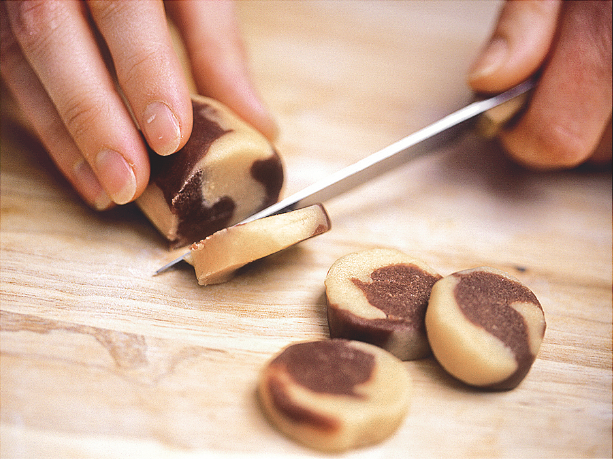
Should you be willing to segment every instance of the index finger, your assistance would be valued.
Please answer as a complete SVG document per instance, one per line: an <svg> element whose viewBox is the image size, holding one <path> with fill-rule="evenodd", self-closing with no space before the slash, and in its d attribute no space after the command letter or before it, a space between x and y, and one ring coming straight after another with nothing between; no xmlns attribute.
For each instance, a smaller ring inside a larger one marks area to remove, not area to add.
<svg viewBox="0 0 613 459"><path fill-rule="evenodd" d="M187 83L181 65L172 45L162 1L152 0L134 2L114 1L90 1L89 6L92 16L102 35L110 51L119 83L129 103L133 113L150 147L159 154L166 155L173 153L183 146L191 134L192 124L192 110Z"/></svg>

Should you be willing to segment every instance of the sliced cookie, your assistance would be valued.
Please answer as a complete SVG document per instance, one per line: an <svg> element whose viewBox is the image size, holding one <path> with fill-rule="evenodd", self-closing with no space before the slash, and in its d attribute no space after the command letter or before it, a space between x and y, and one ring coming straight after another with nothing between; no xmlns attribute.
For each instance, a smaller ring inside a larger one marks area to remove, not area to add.
<svg viewBox="0 0 613 459"><path fill-rule="evenodd" d="M501 271L491 268L482 267L455 273L440 280L433 287L426 315L426 327L430 345L437 360L451 375L470 385L496 390L506 390L516 387L527 374L536 357L543 338L546 326L544 314L540 304L534 293L516 279Z"/></svg>
<svg viewBox="0 0 613 459"><path fill-rule="evenodd" d="M442 277L423 262L417 260L398 250L385 248L377 248L349 254L337 260L329 269L325 282L327 301L327 315L331 337L363 341L382 347L402 360L410 360L425 357L430 353L424 322L426 310L432 286Z"/></svg>
<svg viewBox="0 0 613 459"><path fill-rule="evenodd" d="M217 284L227 281L233 277L237 269L249 263L277 252L305 240L321 234L329 230L331 226L329 217L321 203L293 211L256 220L222 229L190 247L190 255L186 261L190 262L194 266L199 285Z"/></svg>
<svg viewBox="0 0 613 459"><path fill-rule="evenodd" d="M410 378L401 361L379 347L360 342L336 339L332 340L306 342L290 345L268 363L261 374L258 387L258 392L262 407L273 424L291 438L313 448L326 451L342 451L379 442L393 433L400 425L408 410L411 391Z"/></svg>
<svg viewBox="0 0 613 459"><path fill-rule="evenodd" d="M143 212L175 248L198 241L223 228L237 223L276 202L282 187L284 174L281 160L272 144L261 134L217 101L200 96L192 96L193 114L193 133L183 148L170 156L151 155L151 176L149 185L136 202Z"/></svg>

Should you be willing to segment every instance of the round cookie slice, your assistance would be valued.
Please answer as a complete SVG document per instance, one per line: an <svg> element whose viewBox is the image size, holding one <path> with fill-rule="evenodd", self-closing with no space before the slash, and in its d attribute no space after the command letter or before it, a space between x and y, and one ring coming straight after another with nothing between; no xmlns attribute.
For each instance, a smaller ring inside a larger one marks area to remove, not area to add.
<svg viewBox="0 0 613 459"><path fill-rule="evenodd" d="M357 340L374 344L390 352L402 360L410 360L422 358L430 354L424 322L426 309L432 286L442 277L423 262L417 260L398 250L385 248L377 248L349 254L337 260L330 268L325 281L327 301L327 315L331 337Z"/></svg>
<svg viewBox="0 0 613 459"><path fill-rule="evenodd" d="M437 360L450 374L467 384L494 390L507 390L516 387L524 378L533 364L541 344L546 326L543 310L534 293L516 279L501 271L492 268L483 267L457 272L440 280L433 286L425 321L430 345Z"/></svg>
<svg viewBox="0 0 613 459"><path fill-rule="evenodd" d="M378 443L393 433L400 425L408 410L411 390L410 378L401 361L389 353L377 347L366 343L338 339L298 343L288 346L268 363L262 372L258 387L258 393L263 410L274 425L289 437L307 446L324 451L342 451L357 447Z"/></svg>

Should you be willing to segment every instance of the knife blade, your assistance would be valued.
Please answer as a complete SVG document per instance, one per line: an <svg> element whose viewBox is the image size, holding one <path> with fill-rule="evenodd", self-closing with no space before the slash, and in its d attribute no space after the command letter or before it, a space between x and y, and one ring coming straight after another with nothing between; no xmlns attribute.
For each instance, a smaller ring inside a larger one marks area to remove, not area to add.
<svg viewBox="0 0 613 459"><path fill-rule="evenodd" d="M405 163L439 147L450 141L464 130L460 128L473 118L529 92L535 85L534 80L527 80L504 92L491 97L473 102L462 108L370 155L324 178L278 202L256 213L235 225L245 224L251 221L315 204L324 202L371 180ZM158 275L185 259L191 253L189 251L155 271L154 275Z"/></svg>

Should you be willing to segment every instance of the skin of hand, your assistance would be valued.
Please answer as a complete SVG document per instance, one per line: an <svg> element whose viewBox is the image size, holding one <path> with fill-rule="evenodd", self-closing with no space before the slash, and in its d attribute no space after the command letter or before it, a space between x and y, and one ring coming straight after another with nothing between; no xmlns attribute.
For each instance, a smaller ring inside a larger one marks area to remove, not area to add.
<svg viewBox="0 0 613 459"><path fill-rule="evenodd" d="M173 46L167 20L168 16L174 21L184 41L197 91L224 103L272 140L276 134L275 124L252 87L244 52L231 1L185 1L164 3L158 0L118 1L0 1L0 50L2 79L55 163L75 189L89 205L99 210L133 201L142 193L148 183L150 170L146 144L159 155L169 155L181 148L190 136L192 127L192 110L187 79Z"/></svg>
<svg viewBox="0 0 613 459"><path fill-rule="evenodd" d="M612 51L611 1L515 1L509 0L503 6L491 39L473 65L468 80L473 90L480 92L501 92L540 72L539 80L526 111L517 123L500 134L502 144L512 157L525 166L536 169L554 169L571 168L585 162L604 164L611 162L612 64Z"/></svg>

